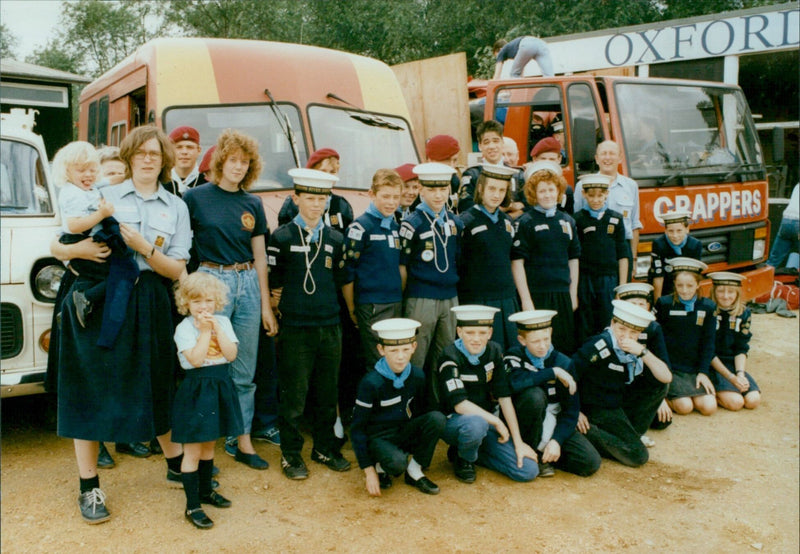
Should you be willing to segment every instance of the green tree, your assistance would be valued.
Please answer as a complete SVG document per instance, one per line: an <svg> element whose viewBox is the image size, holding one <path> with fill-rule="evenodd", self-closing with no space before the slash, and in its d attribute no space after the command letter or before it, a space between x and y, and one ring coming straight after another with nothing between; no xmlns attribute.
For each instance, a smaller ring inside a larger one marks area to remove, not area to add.
<svg viewBox="0 0 800 554"><path fill-rule="evenodd" d="M44 47L38 48L30 55L25 58L26 62L50 68L77 74L81 74L82 62L81 57L75 53L69 51L63 47L58 39L50 39Z"/></svg>
<svg viewBox="0 0 800 554"><path fill-rule="evenodd" d="M8 28L4 23L0 23L0 57L5 58L16 58L16 48L18 44L18 39Z"/></svg>

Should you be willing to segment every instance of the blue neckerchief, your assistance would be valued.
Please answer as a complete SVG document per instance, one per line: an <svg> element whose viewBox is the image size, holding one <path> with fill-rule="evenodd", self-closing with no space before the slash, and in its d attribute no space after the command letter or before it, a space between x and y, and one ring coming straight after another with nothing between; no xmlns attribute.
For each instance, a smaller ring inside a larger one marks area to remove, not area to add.
<svg viewBox="0 0 800 554"><path fill-rule="evenodd" d="M682 254L682 250L688 241L689 236L687 233L687 235L681 243L677 245L673 244L667 237L667 244L673 249L676 254L676 255L680 256Z"/></svg>
<svg viewBox="0 0 800 554"><path fill-rule="evenodd" d="M533 354L526 348L525 352L528 358L537 370L545 369L544 363L547 358L551 355L554 350L552 343L548 349L547 353L542 358L538 357Z"/></svg>
<svg viewBox="0 0 800 554"><path fill-rule="evenodd" d="M607 208L607 201L601 208L600 210L594 210L589 207L587 203L587 205L584 209L588 211L593 218L599 220L603 215Z"/></svg>
<svg viewBox="0 0 800 554"><path fill-rule="evenodd" d="M679 300L686 310L688 312L694 311L695 307L695 303L697 299L697 295L696 295L690 300L686 301L680 298L679 296Z"/></svg>
<svg viewBox="0 0 800 554"><path fill-rule="evenodd" d="M390 230L394 219L393 215L385 216L375 207L374 203L371 202L366 210L366 213L377 218L381 221L380 225L381 229Z"/></svg>
<svg viewBox="0 0 800 554"><path fill-rule="evenodd" d="M467 357L468 361L473 365L478 365L480 356L484 354L486 350L486 346L479 353L474 355L470 353L464 345L463 340L459 338L454 343L457 349L463 354Z"/></svg>
<svg viewBox="0 0 800 554"><path fill-rule="evenodd" d="M441 211L437 214L424 200L417 205L416 209L428 215L434 219L438 223L443 227L445 226L446 222L446 207L443 207Z"/></svg>
<svg viewBox="0 0 800 554"><path fill-rule="evenodd" d="M635 377L642 373L643 369L643 362L641 358L639 358L632 354L625 352L619 348L618 343L614 334L609 327L607 330L615 353L620 362L626 364L626 384L631 383Z"/></svg>
<svg viewBox="0 0 800 554"><path fill-rule="evenodd" d="M548 218L554 217L557 208L554 206L553 208L547 209L543 208L537 204L537 205L534 206L534 209L539 212L542 213Z"/></svg>
<svg viewBox="0 0 800 554"><path fill-rule="evenodd" d="M300 214L297 214L293 220L293 222L301 228L303 232L307 233L311 232L311 236L306 238L307 242L313 243L318 241L320 232L323 228L324 224L321 217L318 223L314 229L310 229Z"/></svg>
<svg viewBox="0 0 800 554"><path fill-rule="evenodd" d="M494 213L493 214L488 211L483 205L477 205L477 208L487 216L492 222L493 223L497 223L499 219L499 210L496 209Z"/></svg>
<svg viewBox="0 0 800 554"><path fill-rule="evenodd" d="M403 388L405 380L407 379L411 372L411 365L409 362L400 374L396 374L389 366L384 356L374 365L375 369L379 374L392 382L395 389L399 389Z"/></svg>

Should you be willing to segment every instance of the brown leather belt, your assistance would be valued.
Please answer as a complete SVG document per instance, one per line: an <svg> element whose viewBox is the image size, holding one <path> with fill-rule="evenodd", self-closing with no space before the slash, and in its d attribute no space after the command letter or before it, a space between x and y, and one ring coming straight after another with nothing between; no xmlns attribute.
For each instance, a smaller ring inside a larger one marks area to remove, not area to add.
<svg viewBox="0 0 800 554"><path fill-rule="evenodd" d="M224 271L243 271L247 270L254 269L254 263L251 261L241 263L237 263L230 265L223 265L205 261L200 263L200 265L206 267Z"/></svg>

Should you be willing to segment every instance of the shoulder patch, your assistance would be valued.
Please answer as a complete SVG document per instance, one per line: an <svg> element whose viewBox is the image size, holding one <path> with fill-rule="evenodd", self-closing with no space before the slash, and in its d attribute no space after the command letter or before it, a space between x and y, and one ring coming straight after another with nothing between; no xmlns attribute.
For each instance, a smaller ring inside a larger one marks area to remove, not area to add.
<svg viewBox="0 0 800 554"><path fill-rule="evenodd" d="M364 231L363 227L358 223L353 223L349 228L347 234L348 239L354 240L356 241L360 241L363 235Z"/></svg>

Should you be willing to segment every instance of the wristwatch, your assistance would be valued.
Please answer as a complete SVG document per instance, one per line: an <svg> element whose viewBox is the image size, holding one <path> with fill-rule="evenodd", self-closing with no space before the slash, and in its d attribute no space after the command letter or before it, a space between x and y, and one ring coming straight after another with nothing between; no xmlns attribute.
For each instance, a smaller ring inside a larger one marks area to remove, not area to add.
<svg viewBox="0 0 800 554"><path fill-rule="evenodd" d="M649 351L645 346L637 357L638 358L642 358L649 353Z"/></svg>

